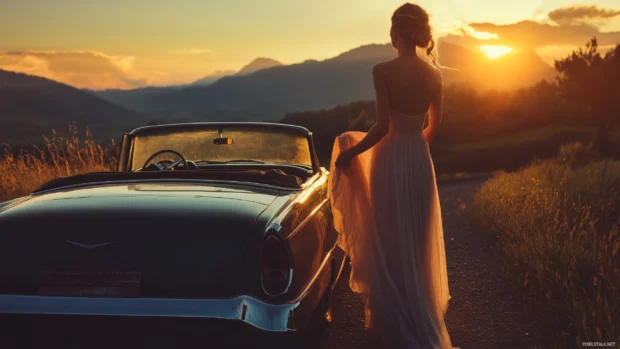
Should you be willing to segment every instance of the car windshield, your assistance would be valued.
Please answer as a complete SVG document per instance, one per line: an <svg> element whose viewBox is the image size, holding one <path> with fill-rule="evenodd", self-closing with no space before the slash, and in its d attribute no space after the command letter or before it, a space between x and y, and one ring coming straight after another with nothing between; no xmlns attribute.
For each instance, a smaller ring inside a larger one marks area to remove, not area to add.
<svg viewBox="0 0 620 349"><path fill-rule="evenodd" d="M288 129L283 127L215 126L214 127L182 128L155 128L142 131L135 136L131 164L131 170L141 169L149 158L156 153L165 150L172 150L182 155L186 160L201 163L251 162L260 163L286 164L312 166L310 148L307 137L295 129ZM173 153L163 153L153 158L152 162L165 161L176 161L180 158ZM222 132L221 136L232 140L232 144L224 141L216 145L214 140L220 138L220 129Z"/></svg>

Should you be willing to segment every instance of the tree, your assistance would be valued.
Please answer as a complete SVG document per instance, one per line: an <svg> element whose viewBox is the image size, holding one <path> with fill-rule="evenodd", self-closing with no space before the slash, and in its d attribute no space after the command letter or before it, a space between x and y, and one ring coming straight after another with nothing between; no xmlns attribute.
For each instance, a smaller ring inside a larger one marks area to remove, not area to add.
<svg viewBox="0 0 620 349"><path fill-rule="evenodd" d="M620 45L602 57L598 50L598 45L596 36L587 43L585 48L580 48L563 59L555 61L555 68L561 74L557 80L559 85L567 100L586 111L594 121L597 129L597 134L595 142L595 148L602 152L610 150L609 129L611 116L618 111L618 102L620 95Z"/></svg>

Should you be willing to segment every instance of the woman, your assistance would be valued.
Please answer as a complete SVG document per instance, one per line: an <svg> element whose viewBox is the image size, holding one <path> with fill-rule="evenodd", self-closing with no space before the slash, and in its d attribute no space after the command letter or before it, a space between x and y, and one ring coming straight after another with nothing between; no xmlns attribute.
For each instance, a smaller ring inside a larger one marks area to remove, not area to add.
<svg viewBox="0 0 620 349"><path fill-rule="evenodd" d="M377 120L369 132L347 132L337 137L333 150L329 185L336 229L343 234L339 243L351 259L350 287L361 294L366 314L366 328L379 331L387 349L453 348L444 321L449 298L445 251L440 206L434 170L428 146L436 136L442 109L442 81L435 54L428 14L419 6L407 3L395 11L392 17L391 40L398 53L397 59L377 64L372 70L376 96ZM430 64L417 55L418 48L422 48L434 64ZM428 114L428 127L423 127Z"/></svg>

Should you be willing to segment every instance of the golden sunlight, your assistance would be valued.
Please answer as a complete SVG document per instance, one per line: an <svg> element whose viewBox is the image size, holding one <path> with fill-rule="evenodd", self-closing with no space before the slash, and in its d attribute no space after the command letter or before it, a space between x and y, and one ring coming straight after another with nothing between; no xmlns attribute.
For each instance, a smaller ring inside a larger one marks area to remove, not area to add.
<svg viewBox="0 0 620 349"><path fill-rule="evenodd" d="M481 45L480 48L489 58L494 59L498 58L512 51L514 49L512 48L507 46L491 45Z"/></svg>

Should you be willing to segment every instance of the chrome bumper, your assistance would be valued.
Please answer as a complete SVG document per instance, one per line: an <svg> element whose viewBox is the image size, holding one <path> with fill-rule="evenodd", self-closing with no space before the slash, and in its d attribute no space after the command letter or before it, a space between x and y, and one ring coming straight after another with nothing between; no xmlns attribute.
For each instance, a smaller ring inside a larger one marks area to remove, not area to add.
<svg viewBox="0 0 620 349"><path fill-rule="evenodd" d="M14 295L0 295L0 314L64 315L116 316L129 317L209 318L241 321L260 329L268 331L293 331L292 325L293 311L298 307L300 303L269 304L248 296L242 296L226 299L174 299L152 298L95 298L73 297L34 296Z"/></svg>

